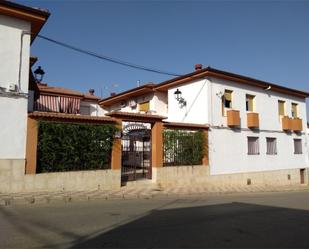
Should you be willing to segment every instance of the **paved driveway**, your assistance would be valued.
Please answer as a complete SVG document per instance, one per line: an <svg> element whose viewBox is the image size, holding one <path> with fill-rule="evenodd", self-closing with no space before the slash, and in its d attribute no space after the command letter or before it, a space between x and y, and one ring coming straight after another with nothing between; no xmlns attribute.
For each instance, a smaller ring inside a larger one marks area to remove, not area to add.
<svg viewBox="0 0 309 249"><path fill-rule="evenodd" d="M293 248L298 247L309 248L309 191L296 192L256 194L241 194L213 196L204 196L173 199L161 199L109 200L82 202L39 204L16 206L0 206L0 248L9 248L53 247L58 248L94 248L98 247L119 248L129 247L140 248L169 248L173 247L190 248L207 248L220 247L235 248L262 247Z"/></svg>

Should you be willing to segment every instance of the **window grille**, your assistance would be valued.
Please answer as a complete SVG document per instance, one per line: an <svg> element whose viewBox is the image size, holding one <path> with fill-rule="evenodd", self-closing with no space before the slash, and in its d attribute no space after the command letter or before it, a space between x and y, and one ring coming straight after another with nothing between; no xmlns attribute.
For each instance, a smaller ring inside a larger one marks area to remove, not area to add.
<svg viewBox="0 0 309 249"><path fill-rule="evenodd" d="M257 137L249 137L247 138L248 140L248 155L258 155L259 153L259 138Z"/></svg>
<svg viewBox="0 0 309 249"><path fill-rule="evenodd" d="M265 152L269 155L276 155L277 153L277 143L276 138L272 138L268 137L266 139L267 148L267 152Z"/></svg>

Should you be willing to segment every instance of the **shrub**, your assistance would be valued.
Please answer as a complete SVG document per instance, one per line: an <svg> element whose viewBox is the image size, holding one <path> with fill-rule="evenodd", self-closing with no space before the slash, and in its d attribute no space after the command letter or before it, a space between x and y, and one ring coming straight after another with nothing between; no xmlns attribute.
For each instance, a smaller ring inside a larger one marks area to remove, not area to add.
<svg viewBox="0 0 309 249"><path fill-rule="evenodd" d="M46 121L39 121L38 154L37 173L52 172L104 169L110 168L112 146L113 144L113 135L117 129L114 125L106 124L101 125L93 124L58 123Z"/></svg>
<svg viewBox="0 0 309 249"><path fill-rule="evenodd" d="M198 165L202 164L202 160L205 154L205 144L206 142L204 133L202 130L198 131L171 130L164 130L163 136L164 148L164 166L169 166L192 165Z"/></svg>

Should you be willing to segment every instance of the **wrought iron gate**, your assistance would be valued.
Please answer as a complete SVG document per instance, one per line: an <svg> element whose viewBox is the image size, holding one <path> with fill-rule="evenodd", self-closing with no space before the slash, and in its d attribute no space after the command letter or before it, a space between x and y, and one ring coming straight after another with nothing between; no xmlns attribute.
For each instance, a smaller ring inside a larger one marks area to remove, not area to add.
<svg viewBox="0 0 309 249"><path fill-rule="evenodd" d="M151 141L150 130L142 126L136 126L136 123L135 126L131 125L133 127L128 130L124 129L124 133L122 137L122 161L121 178L122 182L133 181L140 179L151 179Z"/></svg>

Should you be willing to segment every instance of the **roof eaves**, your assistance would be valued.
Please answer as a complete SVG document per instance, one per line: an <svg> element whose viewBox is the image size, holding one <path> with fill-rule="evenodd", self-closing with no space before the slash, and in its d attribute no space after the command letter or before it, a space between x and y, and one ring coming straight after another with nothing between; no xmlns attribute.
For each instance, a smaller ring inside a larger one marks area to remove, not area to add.
<svg viewBox="0 0 309 249"><path fill-rule="evenodd" d="M98 103L103 105L117 99L117 100L121 101L121 99L125 96L127 97L131 95L144 89L149 89L151 92L156 85L157 84L152 83L148 83L150 84L142 85L142 86L131 89L128 90L120 93L113 96L108 97L99 101L100 102Z"/></svg>

